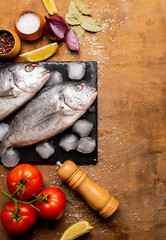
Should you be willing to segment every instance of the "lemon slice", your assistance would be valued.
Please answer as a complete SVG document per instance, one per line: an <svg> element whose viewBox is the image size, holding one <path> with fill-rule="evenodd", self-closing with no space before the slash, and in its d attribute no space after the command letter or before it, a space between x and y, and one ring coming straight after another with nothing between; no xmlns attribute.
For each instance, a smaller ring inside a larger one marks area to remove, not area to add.
<svg viewBox="0 0 166 240"><path fill-rule="evenodd" d="M45 46L34 50L26 53L21 54L20 57L24 57L27 61L32 62L37 62L42 61L52 56L56 51L58 47L57 41L53 43L49 44Z"/></svg>
<svg viewBox="0 0 166 240"><path fill-rule="evenodd" d="M87 221L81 221L72 225L65 231L60 239L61 240L72 240L88 232L92 229L94 228L88 224L90 223Z"/></svg>
<svg viewBox="0 0 166 240"><path fill-rule="evenodd" d="M48 13L51 15L57 14L57 10L54 0L43 0L43 3Z"/></svg>

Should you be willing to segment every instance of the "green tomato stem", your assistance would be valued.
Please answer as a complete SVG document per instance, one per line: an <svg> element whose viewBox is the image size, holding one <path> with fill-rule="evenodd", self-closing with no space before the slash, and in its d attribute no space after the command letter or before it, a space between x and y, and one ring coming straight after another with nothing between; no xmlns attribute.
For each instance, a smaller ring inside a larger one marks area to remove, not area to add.
<svg viewBox="0 0 166 240"><path fill-rule="evenodd" d="M41 193L42 197L39 197L34 194L33 195L35 199L31 201L31 203L36 201L40 201L38 205L36 206L38 206L43 203L46 202L48 202L49 196L49 194L46 195L42 194Z"/></svg>
<svg viewBox="0 0 166 240"><path fill-rule="evenodd" d="M25 185L28 181L32 181L28 179L25 178L27 178L29 174L28 174L25 176L21 179L20 178L20 182L17 183L10 187L14 187L18 185L18 186L17 190L10 196L14 196L17 192L19 197L20 196L25 192ZM21 190L22 188L22 192L21 194Z"/></svg>
<svg viewBox="0 0 166 240"><path fill-rule="evenodd" d="M19 200L15 198L11 195L5 192L6 191L1 191L2 194L7 197L11 200L15 202L15 206L17 206L17 202L18 203L26 204L34 208L38 211L39 211L39 209L35 207L32 203L33 202L35 202L33 200L29 202Z"/></svg>

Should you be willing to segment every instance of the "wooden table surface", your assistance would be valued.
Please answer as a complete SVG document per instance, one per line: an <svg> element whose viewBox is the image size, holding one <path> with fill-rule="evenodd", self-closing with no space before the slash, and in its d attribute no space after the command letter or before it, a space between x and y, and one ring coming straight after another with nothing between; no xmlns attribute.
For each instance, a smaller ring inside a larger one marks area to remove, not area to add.
<svg viewBox="0 0 166 240"><path fill-rule="evenodd" d="M61 219L55 222L51 222L39 219L31 230L21 236L10 236L0 224L0 239L6 240L13 239L42 240L59 239L65 229L75 222L87 219L94 228L90 233L83 236L78 239L97 240L105 239L110 240L162 240L166 239L166 167L165 163L166 155L166 85L165 81L166 71L165 65L166 61L166 33L165 29L166 13L166 0L117 0L93 1L86 1L91 7L93 16L103 27L103 31L95 34L86 32L86 34L81 42L81 51L79 56L69 51L64 43L60 44L58 51L49 61L98 61L98 148L99 160L97 166L81 166L80 168L87 173L90 178L110 192L120 203L118 210L113 216L106 220L102 220L86 203L76 192L72 191L73 204L67 203L65 214ZM25 9L36 9L42 16L48 15L41 0L13 0L9 1L1 0L0 15L0 27L15 29L13 23L19 12ZM43 187L50 186L63 187L62 182L58 179L56 166L38 165L44 177ZM22 41L22 53L43 46L50 41L43 37L32 43ZM10 170L0 165L0 188L7 191L6 182L6 176ZM70 0L56 0L59 15L65 16ZM0 207L9 201L2 195L0 201ZM17 57L14 62L23 61L21 58Z"/></svg>

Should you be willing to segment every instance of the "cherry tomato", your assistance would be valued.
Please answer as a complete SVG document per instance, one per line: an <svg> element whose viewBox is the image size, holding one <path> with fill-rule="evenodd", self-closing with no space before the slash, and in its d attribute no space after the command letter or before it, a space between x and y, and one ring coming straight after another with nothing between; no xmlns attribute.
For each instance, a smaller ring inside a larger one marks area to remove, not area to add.
<svg viewBox="0 0 166 240"><path fill-rule="evenodd" d="M66 199L65 195L61 189L53 187L49 187L44 189L43 189L38 196L38 197L42 197L44 196L46 197L46 201L39 201L41 200L36 201L35 205L39 210L38 214L42 217L48 220L56 220L60 218L63 214L65 210L66 203Z"/></svg>
<svg viewBox="0 0 166 240"><path fill-rule="evenodd" d="M19 188L21 188L19 193L16 193L14 196L15 198L24 200L31 199L33 196L33 194L37 194L40 192L42 184L42 179L43 181L42 175L38 169L33 166L29 164L20 164L12 170L9 173L7 177L7 182L8 188L11 194L12 194Z"/></svg>
<svg viewBox="0 0 166 240"><path fill-rule="evenodd" d="M32 207L26 204L22 204L22 203L17 204L18 209L17 212L16 216L14 218L14 213L11 211L16 212L15 205L14 201L10 201L10 202L6 204L1 213L1 221L3 226L10 234L17 235L24 233L32 227L36 221L37 217L37 211ZM8 208L10 209L7 209Z"/></svg>

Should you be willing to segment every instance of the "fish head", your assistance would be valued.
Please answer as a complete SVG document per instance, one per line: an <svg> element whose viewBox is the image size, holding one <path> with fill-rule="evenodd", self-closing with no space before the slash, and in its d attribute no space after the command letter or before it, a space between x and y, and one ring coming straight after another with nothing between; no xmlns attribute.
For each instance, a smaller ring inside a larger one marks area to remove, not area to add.
<svg viewBox="0 0 166 240"><path fill-rule="evenodd" d="M29 64L16 64L11 67L10 71L12 71L13 75L14 83L18 88L24 92L31 93L33 93L40 89L50 77L50 71L43 67L36 64L31 64L27 63Z"/></svg>
<svg viewBox="0 0 166 240"><path fill-rule="evenodd" d="M67 107L74 111L86 111L92 104L96 98L97 97L97 93L96 88L89 86L84 83L79 84L77 83L71 83L66 86L65 87L63 93L64 102Z"/></svg>

